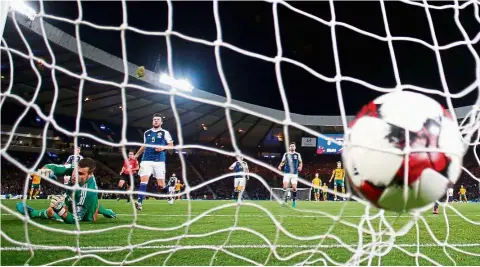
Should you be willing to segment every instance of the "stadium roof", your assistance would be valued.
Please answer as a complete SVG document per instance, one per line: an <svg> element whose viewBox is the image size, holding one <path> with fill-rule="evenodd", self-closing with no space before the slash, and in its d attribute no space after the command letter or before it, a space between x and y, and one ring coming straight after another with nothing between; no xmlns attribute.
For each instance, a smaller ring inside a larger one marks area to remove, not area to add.
<svg viewBox="0 0 480 267"><path fill-rule="evenodd" d="M121 84L125 78L123 60L83 42L79 42L88 78L81 83L82 68L78 51L76 38L45 22L44 27L48 41L55 56L55 80L59 90L54 113L76 117L79 107L78 103L80 88L82 93L82 118L101 120L117 124L123 124ZM159 113L165 117L164 129L175 129L176 125L171 101L174 101L179 117L184 138L192 138L201 142L228 143L229 139L225 105L227 98L196 89L191 92L177 93L172 99L169 93L170 88L159 82L159 74L147 70L145 77L138 79L136 73L137 66L128 62L128 84L125 88L126 109L129 126L145 128L150 127L152 114ZM261 144L267 137L282 135L283 127L280 123L285 119L285 112L234 100L232 100L231 120L239 140L243 146L256 146ZM12 92L28 100L33 96L38 85L40 89L35 101L47 114L53 102L55 85L50 69L46 67L40 72L41 82L32 68L30 60L13 51L14 82ZM33 55L51 63L52 59L43 37L40 19L30 21L21 16L16 16L21 35L17 30L11 14L9 14L3 35L9 48L28 55L28 50L22 39L23 35ZM343 132L341 116L312 116L291 113L291 118L294 122L323 133ZM289 126L290 138L297 140L305 132ZM6 73L8 69L7 53L2 48L2 73ZM463 118L470 107L456 108L457 117ZM2 88L6 88L9 82L7 74L2 74ZM277 121L267 120L256 115L262 114L270 117ZM148 89L141 91L140 86ZM353 119L349 115L348 120Z"/></svg>

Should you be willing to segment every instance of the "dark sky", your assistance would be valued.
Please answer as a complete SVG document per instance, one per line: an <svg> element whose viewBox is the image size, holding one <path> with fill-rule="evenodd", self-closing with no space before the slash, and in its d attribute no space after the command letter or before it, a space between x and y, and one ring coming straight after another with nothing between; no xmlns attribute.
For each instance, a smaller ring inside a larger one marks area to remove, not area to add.
<svg viewBox="0 0 480 267"><path fill-rule="evenodd" d="M306 64L317 72L329 77L336 76L330 27L279 5L278 11L282 45L284 56ZM218 4L224 41L241 48L270 57L277 55L274 31L272 4L267 2L229 2L223 1ZM394 72L387 42L377 40L338 25L336 31L341 74L357 78L378 86L389 87L395 86ZM222 48L221 55L224 71L234 99L278 109L283 109L276 78L274 64ZM290 107L293 112L315 115L339 115L338 98L334 83L326 82L289 63L282 63L281 72ZM217 94L224 95L224 89L221 84L215 62L214 48L172 37L174 70L177 76L187 78L198 88ZM399 69L401 83L414 85L442 90L437 62L433 51L419 44L406 41L395 41L393 45ZM211 41L217 39L212 2L197 2L175 1L173 7L174 30L190 36ZM426 13L424 8L403 3L386 1L385 6L391 34L395 36L404 36L417 38L433 44ZM336 20L382 36L386 36L380 2L352 2L340 1L334 3ZM451 49L440 51L450 92L458 92L475 81L475 61L466 46L462 45ZM162 68L166 68L166 42L164 37L154 37L127 32L128 61L153 71L157 57L161 55ZM166 2L133 2L127 2L128 24L143 30L164 31L167 27L167 16L168 8ZM122 22L122 2L100 2L82 1L83 20L102 25L119 26ZM443 45L464 39L454 21L454 9L443 10L430 9L439 45ZM120 32L99 30L81 25L81 40L117 56L121 56ZM361 85L342 81L341 86L348 114L354 114L364 104L380 94ZM312 2L289 2L292 6L328 21L332 18L330 4L324 1ZM75 19L78 15L77 3L72 1L64 2L45 2L45 13ZM471 5L460 11L460 21L472 40L479 32L480 26L474 16L474 9ZM453 101L455 106L472 105L477 97L477 91L462 99ZM47 20L68 33L74 34L74 26L63 22ZM437 5L453 4L448 1L430 2L429 4ZM480 52L479 43L473 46Z"/></svg>

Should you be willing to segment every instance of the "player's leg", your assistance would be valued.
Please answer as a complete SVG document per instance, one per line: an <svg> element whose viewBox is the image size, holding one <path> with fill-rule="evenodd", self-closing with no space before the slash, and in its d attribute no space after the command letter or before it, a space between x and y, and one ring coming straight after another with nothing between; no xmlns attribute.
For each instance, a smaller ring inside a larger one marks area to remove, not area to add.
<svg viewBox="0 0 480 267"><path fill-rule="evenodd" d="M160 192L164 192L163 191L165 187L165 181L166 169L165 162L156 162L154 166L154 171L157 183L157 187Z"/></svg>
<svg viewBox="0 0 480 267"><path fill-rule="evenodd" d="M173 204L173 199L174 199L173 195L174 191L174 188L170 186L168 186L168 195L169 195L167 199L169 204Z"/></svg>
<svg viewBox="0 0 480 267"><path fill-rule="evenodd" d="M34 189L33 185L32 185L29 192L29 198L31 201L33 193Z"/></svg>
<svg viewBox="0 0 480 267"><path fill-rule="evenodd" d="M239 194L238 189L240 182L240 178L235 177L234 180L233 191L233 195L232 199L235 201L238 201L238 196Z"/></svg>
<svg viewBox="0 0 480 267"><path fill-rule="evenodd" d="M337 199L337 182L335 179L334 184L334 201L338 200Z"/></svg>
<svg viewBox="0 0 480 267"><path fill-rule="evenodd" d="M124 176L122 173L120 180L118 182L117 187L119 191L122 191L124 187L125 182L124 177ZM117 201L119 201L121 197L119 197L123 194L119 193L117 195Z"/></svg>
<svg viewBox="0 0 480 267"><path fill-rule="evenodd" d="M40 192L40 185L39 185L35 187L34 186L34 191L33 198L36 199L37 199L37 197Z"/></svg>
<svg viewBox="0 0 480 267"><path fill-rule="evenodd" d="M165 162L154 162L153 165L153 174L156 179L156 183L158 192L161 193L165 193L166 189L169 194L168 190L169 188L165 188L165 183L166 169ZM168 199L168 201L170 201L170 197L166 199Z"/></svg>
<svg viewBox="0 0 480 267"><path fill-rule="evenodd" d="M290 180L292 187L292 207L295 208L296 206L297 189L297 183L298 177L296 176L292 176Z"/></svg>
<svg viewBox="0 0 480 267"><path fill-rule="evenodd" d="M16 204L16 208L19 213L23 215L25 214L25 210L27 212L30 218L34 219L38 218L45 219L55 219L55 220L63 222L63 219L58 215L54 212L52 208L42 209L38 210L31 207L27 205L23 205L22 201Z"/></svg>
<svg viewBox="0 0 480 267"><path fill-rule="evenodd" d="M283 189L281 193L281 198L284 202L286 205L287 201L287 196L288 186L290 182L290 178L289 174L284 174L283 181Z"/></svg>
<svg viewBox="0 0 480 267"><path fill-rule="evenodd" d="M240 203L242 200L243 194L246 184L246 178L244 177L239 179L241 180L240 181L237 189L239 193L238 196L238 200L236 200Z"/></svg>
<svg viewBox="0 0 480 267"><path fill-rule="evenodd" d="M323 200L326 201L327 201L328 194L327 196L328 193L325 191L324 193L323 191Z"/></svg>
<svg viewBox="0 0 480 267"><path fill-rule="evenodd" d="M344 182L343 181L339 181L341 182L342 194L345 195L345 189ZM343 196L343 200L346 200L345 196L344 198Z"/></svg>
<svg viewBox="0 0 480 267"><path fill-rule="evenodd" d="M439 203L436 201L434 205L433 214L438 214L438 211Z"/></svg>
<svg viewBox="0 0 480 267"><path fill-rule="evenodd" d="M102 215L107 218L116 218L116 213L111 209L107 209L101 205L99 205L98 209L98 213Z"/></svg>
<svg viewBox="0 0 480 267"><path fill-rule="evenodd" d="M140 184L138 190L139 192L137 201L135 202L135 206L138 210L142 210L142 205L144 197L144 192L146 192L147 187L149 178L153 172L153 166L150 164L153 162L148 162L142 161L140 164L139 177L140 175Z"/></svg>

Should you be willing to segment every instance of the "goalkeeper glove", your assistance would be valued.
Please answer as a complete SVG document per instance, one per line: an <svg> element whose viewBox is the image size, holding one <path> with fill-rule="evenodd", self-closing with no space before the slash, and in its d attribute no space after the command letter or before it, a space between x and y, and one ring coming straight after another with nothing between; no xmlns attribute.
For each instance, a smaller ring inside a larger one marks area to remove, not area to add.
<svg viewBox="0 0 480 267"><path fill-rule="evenodd" d="M66 211L65 202L65 195L56 195L58 196L53 196L50 203L50 207L60 216L62 216L64 215Z"/></svg>

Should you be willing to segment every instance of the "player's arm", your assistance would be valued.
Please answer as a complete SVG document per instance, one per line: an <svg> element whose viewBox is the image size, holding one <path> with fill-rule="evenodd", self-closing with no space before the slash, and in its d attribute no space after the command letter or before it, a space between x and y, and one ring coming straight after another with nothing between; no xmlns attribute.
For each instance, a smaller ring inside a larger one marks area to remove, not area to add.
<svg viewBox="0 0 480 267"><path fill-rule="evenodd" d="M229 170L234 170L234 168L237 163L238 162L234 162L229 168Z"/></svg>
<svg viewBox="0 0 480 267"><path fill-rule="evenodd" d="M278 168L280 171L285 164L286 158L286 153L285 153L282 158L282 160L278 167Z"/></svg>
<svg viewBox="0 0 480 267"><path fill-rule="evenodd" d="M124 166L122 166L122 168L119 174L120 174L121 176L124 171Z"/></svg>
<svg viewBox="0 0 480 267"><path fill-rule="evenodd" d="M73 155L70 155L67 159L65 163L65 164L69 164L72 163L73 159Z"/></svg>
<svg viewBox="0 0 480 267"><path fill-rule="evenodd" d="M167 131L165 131L165 137L164 137L167 143L167 145L163 147L159 147L155 149L158 152L160 152L166 149L172 149L174 147L173 140L169 132Z"/></svg>
<svg viewBox="0 0 480 267"><path fill-rule="evenodd" d="M142 146L141 146L139 150L136 152L135 156L136 160L144 151L146 147L145 145L144 145ZM146 143L146 132L144 132L144 144Z"/></svg>
<svg viewBox="0 0 480 267"><path fill-rule="evenodd" d="M135 155L135 158L138 158L144 151L146 147L147 146L144 146L140 147L140 148Z"/></svg>
<svg viewBox="0 0 480 267"><path fill-rule="evenodd" d="M245 161L245 171L247 180L249 180L249 168L247 163Z"/></svg>
<svg viewBox="0 0 480 267"><path fill-rule="evenodd" d="M299 172L302 171L303 165L303 163L300 153L298 153L298 159L299 163L298 170Z"/></svg>
<svg viewBox="0 0 480 267"><path fill-rule="evenodd" d="M331 182L334 177L335 173L335 169L334 171L333 169L331 177L329 181L329 184Z"/></svg>

